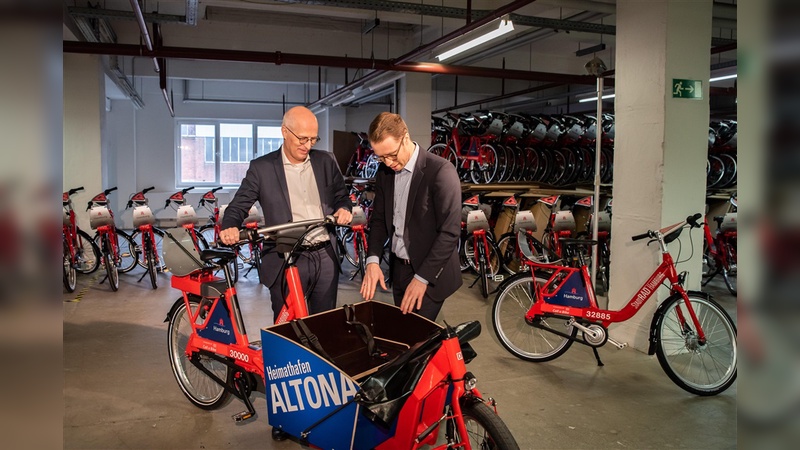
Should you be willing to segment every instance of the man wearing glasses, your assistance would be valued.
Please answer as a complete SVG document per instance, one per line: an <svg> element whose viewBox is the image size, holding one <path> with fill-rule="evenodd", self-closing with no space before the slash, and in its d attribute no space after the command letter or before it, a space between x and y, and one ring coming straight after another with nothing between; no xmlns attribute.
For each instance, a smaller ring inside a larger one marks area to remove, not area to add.
<svg viewBox="0 0 800 450"><path fill-rule="evenodd" d="M220 240L228 245L238 243L239 229L255 201L259 201L264 213L266 226L319 218L333 214L339 224L347 224L352 220L351 206L344 180L332 153L311 149L319 140L317 119L309 109L299 106L290 109L285 113L282 124L283 144L279 150L252 160L240 187L225 212L221 227ZM297 263L310 314L322 312L336 307L339 272L338 259L331 244L336 237L319 227L317 234L309 236L311 248L301 254ZM273 312L276 319L284 303L286 288L282 271L283 255L279 249L271 248L263 251L260 278L262 283L269 288Z"/></svg>
<svg viewBox="0 0 800 450"><path fill-rule="evenodd" d="M410 139L407 126L399 115L385 112L378 115L370 125L368 136L374 152L382 162L375 180L375 198L370 219L367 266L360 294L367 300L372 300L378 283L386 290L385 280L379 264L384 241L391 235L393 295L395 304L405 313L414 312L433 321L439 313L443 301L461 286L462 281L457 251L461 217L461 188L455 167L443 158L425 151Z"/></svg>

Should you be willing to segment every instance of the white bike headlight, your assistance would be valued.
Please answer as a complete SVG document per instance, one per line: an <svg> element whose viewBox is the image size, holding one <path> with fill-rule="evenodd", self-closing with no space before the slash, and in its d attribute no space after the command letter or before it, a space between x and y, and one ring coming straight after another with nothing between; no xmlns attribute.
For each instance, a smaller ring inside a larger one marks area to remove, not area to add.
<svg viewBox="0 0 800 450"><path fill-rule="evenodd" d="M476 377L470 372L467 372L464 377L464 386L466 391L470 391L474 389L476 387L477 381Z"/></svg>

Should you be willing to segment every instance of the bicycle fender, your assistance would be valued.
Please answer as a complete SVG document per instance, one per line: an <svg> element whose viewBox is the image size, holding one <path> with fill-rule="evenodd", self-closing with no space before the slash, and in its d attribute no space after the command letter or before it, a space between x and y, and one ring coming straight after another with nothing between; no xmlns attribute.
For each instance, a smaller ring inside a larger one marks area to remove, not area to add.
<svg viewBox="0 0 800 450"><path fill-rule="evenodd" d="M656 346L656 330L663 320L666 312L666 305L670 303L673 299L680 298L680 294L674 293L660 303L653 317L650 329L649 346L647 354L651 355L655 354ZM688 296L695 296L702 297L706 299L712 299L711 295L705 292L690 290L686 292Z"/></svg>

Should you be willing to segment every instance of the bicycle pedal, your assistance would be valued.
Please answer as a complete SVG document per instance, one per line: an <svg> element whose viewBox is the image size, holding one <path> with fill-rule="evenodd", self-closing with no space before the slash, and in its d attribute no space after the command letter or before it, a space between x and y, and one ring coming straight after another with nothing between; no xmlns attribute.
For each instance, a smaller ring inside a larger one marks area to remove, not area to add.
<svg viewBox="0 0 800 450"><path fill-rule="evenodd" d="M232 419L236 422L242 422L252 418L256 415L247 411L244 411L239 413L232 415Z"/></svg>

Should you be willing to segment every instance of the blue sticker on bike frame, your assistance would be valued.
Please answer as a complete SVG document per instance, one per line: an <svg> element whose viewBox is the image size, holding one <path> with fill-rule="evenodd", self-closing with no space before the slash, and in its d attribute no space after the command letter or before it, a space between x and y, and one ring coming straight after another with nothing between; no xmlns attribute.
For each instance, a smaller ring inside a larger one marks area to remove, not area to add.
<svg viewBox="0 0 800 450"><path fill-rule="evenodd" d="M198 330L198 335L203 338L226 344L231 344L235 342L235 338L231 321L231 317L228 313L223 299L219 299L206 327L202 329Z"/></svg>
<svg viewBox="0 0 800 450"><path fill-rule="evenodd" d="M359 405L353 400L360 386L335 366L301 345L266 329L261 329L265 376L268 423L298 438L303 431L308 431L307 440L310 444L325 449L373 448L389 437L384 433L367 430L377 425L359 419ZM360 432L357 445L354 437L358 426Z"/></svg>
<svg viewBox="0 0 800 450"><path fill-rule="evenodd" d="M551 297L546 298L547 303L565 306L576 307L589 307L589 302L588 293L583 283L579 272L573 272L568 275L566 280L559 290Z"/></svg>

